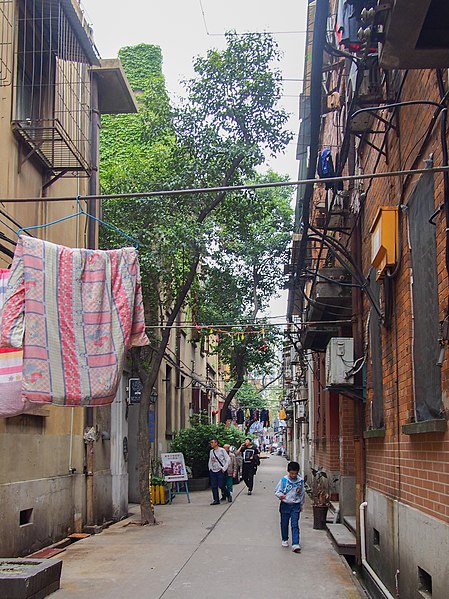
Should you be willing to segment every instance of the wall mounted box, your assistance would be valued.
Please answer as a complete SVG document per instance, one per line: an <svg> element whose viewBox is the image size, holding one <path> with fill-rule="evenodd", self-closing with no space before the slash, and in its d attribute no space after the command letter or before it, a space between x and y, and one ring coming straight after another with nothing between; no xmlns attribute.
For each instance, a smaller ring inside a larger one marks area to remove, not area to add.
<svg viewBox="0 0 449 599"><path fill-rule="evenodd" d="M337 385L354 385L354 376L347 376L353 367L354 361L353 338L347 337L332 337L327 345L325 362L326 366L326 386L331 387Z"/></svg>
<svg viewBox="0 0 449 599"><path fill-rule="evenodd" d="M393 207L385 206L379 208L373 223L370 229L371 237L371 263L377 271L377 279L384 275L387 268L395 266L397 260L398 250L398 207Z"/></svg>

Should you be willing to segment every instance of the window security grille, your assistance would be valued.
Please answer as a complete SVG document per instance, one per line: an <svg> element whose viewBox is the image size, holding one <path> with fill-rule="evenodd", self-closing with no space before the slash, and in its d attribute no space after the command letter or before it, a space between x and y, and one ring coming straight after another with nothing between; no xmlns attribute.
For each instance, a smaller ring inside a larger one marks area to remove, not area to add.
<svg viewBox="0 0 449 599"><path fill-rule="evenodd" d="M14 0L1 0L0 3L0 87L8 86L12 84L13 44L13 39L14 7Z"/></svg>
<svg viewBox="0 0 449 599"><path fill-rule="evenodd" d="M15 136L26 145L25 160L35 156L51 174L58 176L72 172L90 173L90 63L67 15L68 0L19 0L16 9L17 38L15 44L15 65L13 115L12 125Z"/></svg>

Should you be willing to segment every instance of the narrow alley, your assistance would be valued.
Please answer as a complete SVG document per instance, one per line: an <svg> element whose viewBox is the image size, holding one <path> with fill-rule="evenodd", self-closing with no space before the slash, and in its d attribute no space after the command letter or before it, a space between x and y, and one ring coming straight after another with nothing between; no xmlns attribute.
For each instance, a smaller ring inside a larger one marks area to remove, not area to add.
<svg viewBox="0 0 449 599"><path fill-rule="evenodd" d="M280 545L278 503L273 493L275 485L284 472L287 463L284 458L273 456L263 462L258 472L253 496L247 496L243 482L236 486L234 503L210 506L210 491L192 493L190 505L185 495L176 496L172 505L156 506L156 515L160 524L155 527L141 527L131 524L133 517L113 525L101 534L75 543L59 556L63 559L61 589L54 595L55 599L66 599L90 596L96 599L124 599L169 598L194 597L200 599L215 596L225 599L233 597L267 599L273 597L319 599L324 597L355 599L363 596L348 566L333 548L325 531L313 530L310 503L306 500L306 507L301 517L301 534L302 554L296 554ZM137 514L137 505L132 511Z"/></svg>

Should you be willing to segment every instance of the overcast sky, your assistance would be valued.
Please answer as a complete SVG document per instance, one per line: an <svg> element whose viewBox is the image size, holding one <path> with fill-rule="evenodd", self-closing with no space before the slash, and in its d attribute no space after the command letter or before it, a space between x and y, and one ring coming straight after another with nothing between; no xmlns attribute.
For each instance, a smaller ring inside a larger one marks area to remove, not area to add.
<svg viewBox="0 0 449 599"><path fill-rule="evenodd" d="M272 31L284 56L280 65L284 79L283 107L292 115L288 125L295 135L284 156L268 163L277 172L289 175L292 180L297 178L297 164L295 156L296 136L298 128L298 99L302 86L302 81L288 81L288 79L302 79L305 19L307 0L225 0L173 0L169 1L139 0L81 0L87 19L93 26L96 45L102 58L114 58L121 47L143 43L148 43L160 46L163 54L163 67L167 88L173 97L183 92L178 82L193 75L192 60L195 56L204 55L209 48L224 46L224 31L234 30L238 33L253 31ZM275 314L280 312L276 305L272 309Z"/></svg>

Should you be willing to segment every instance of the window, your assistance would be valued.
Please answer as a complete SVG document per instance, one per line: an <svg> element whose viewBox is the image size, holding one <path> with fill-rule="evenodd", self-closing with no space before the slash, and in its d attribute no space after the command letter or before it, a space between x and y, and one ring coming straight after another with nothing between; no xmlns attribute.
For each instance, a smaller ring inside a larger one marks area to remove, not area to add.
<svg viewBox="0 0 449 599"><path fill-rule="evenodd" d="M426 599L430 599L432 596L432 579L431 575L422 568L418 567L418 579L419 583L418 588L420 595Z"/></svg>
<svg viewBox="0 0 449 599"><path fill-rule="evenodd" d="M436 237L435 228L428 220L435 210L433 173L422 175L408 201L408 218L409 236L411 248L412 277L413 339L414 385L415 415L417 422L440 418L442 405L441 378L441 370L437 365L440 348L437 341L439 337L439 310Z"/></svg>
<svg viewBox="0 0 449 599"><path fill-rule="evenodd" d="M173 430L172 423L172 367L166 366L165 388L166 400L166 437L171 438Z"/></svg>
<svg viewBox="0 0 449 599"><path fill-rule="evenodd" d="M62 1L38 0L19 0L17 16L17 35L15 52L16 66L14 89L15 93L13 117L13 132L27 147L27 156L37 158L46 168L54 173L69 171L90 171L90 63L74 29L73 14L71 20L67 17L68 3ZM84 32L80 22L79 29Z"/></svg>
<svg viewBox="0 0 449 599"><path fill-rule="evenodd" d="M19 525L22 526L33 523L32 517L33 515L33 509L31 508L29 509L21 510L19 514Z"/></svg>
<svg viewBox="0 0 449 599"><path fill-rule="evenodd" d="M186 415L185 394L185 387L186 383L185 378L186 377L182 376L180 378L180 429L184 429L186 425Z"/></svg>
<svg viewBox="0 0 449 599"><path fill-rule="evenodd" d="M381 331L382 321L376 310L372 309L370 314L369 331L372 385L373 389L373 396L371 408L371 424L374 429L380 429L384 427L384 411L383 388L382 346L382 335ZM380 287L379 283L376 279L376 271L372 268L369 278L369 283L372 294L379 304L380 292Z"/></svg>

